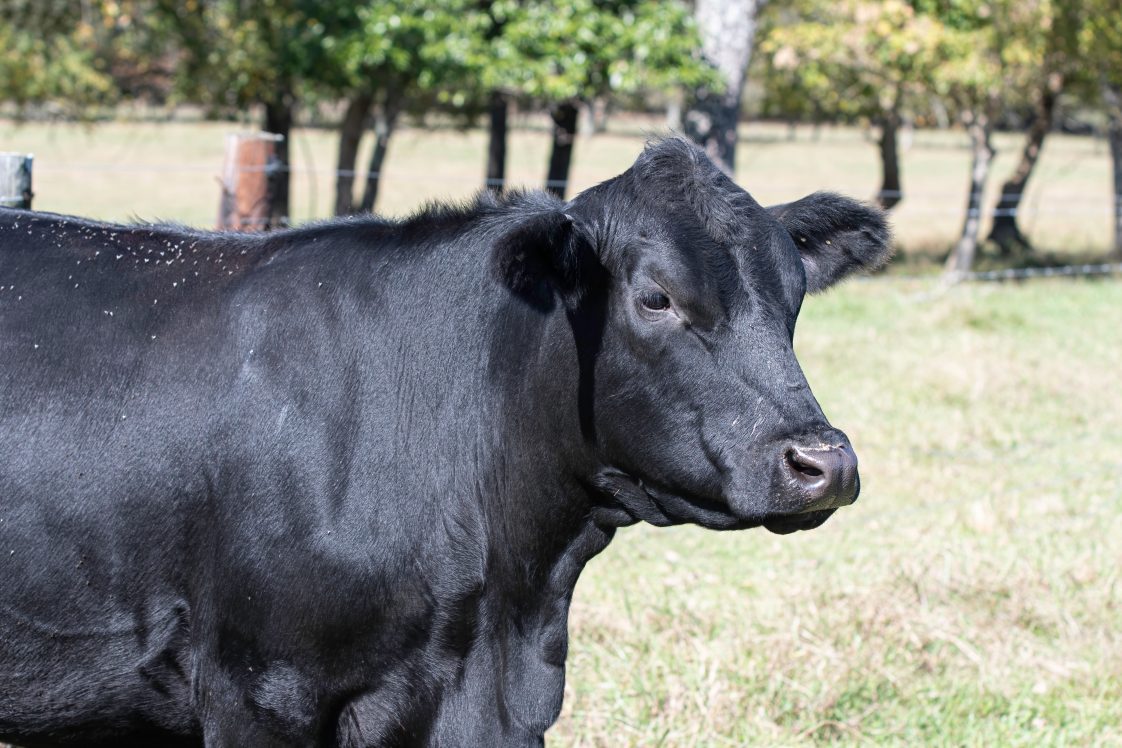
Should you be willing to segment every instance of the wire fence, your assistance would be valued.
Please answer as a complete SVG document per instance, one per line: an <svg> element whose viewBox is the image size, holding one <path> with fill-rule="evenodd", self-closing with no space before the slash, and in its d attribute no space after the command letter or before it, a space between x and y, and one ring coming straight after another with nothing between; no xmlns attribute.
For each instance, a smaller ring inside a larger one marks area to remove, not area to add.
<svg viewBox="0 0 1122 748"><path fill-rule="evenodd" d="M349 179L359 182L391 179L396 183L478 185L481 189L544 187L563 191L582 185L578 180L567 179L489 178L481 179L460 174L443 174L412 172L395 169L389 172L269 164L262 166L237 166L235 173L275 173L279 171L310 178ZM1092 204L1081 195L1051 196L1043 205L1031 194L1006 194L1002 193L994 207L987 207L976 200L965 211L971 216L1022 218L1056 216L1114 217L1122 212L1122 197L1113 205ZM1024 281L1037 278L1110 276L1122 273L1122 262L1084 263L1044 267L1027 267L965 272L955 277L955 281L994 282ZM43 174L212 174L218 179L218 170L207 164L176 163L168 164L146 163L127 164L86 161L56 165L40 162L36 164L36 173ZM912 216L963 216L963 194L947 191L915 190L879 190L873 198L900 200L894 207L895 213L905 211ZM297 221L289 216L262 218L247 217L242 220L243 229L293 224ZM930 281L935 276L894 274L893 277ZM0 195L0 206L7 203Z"/></svg>

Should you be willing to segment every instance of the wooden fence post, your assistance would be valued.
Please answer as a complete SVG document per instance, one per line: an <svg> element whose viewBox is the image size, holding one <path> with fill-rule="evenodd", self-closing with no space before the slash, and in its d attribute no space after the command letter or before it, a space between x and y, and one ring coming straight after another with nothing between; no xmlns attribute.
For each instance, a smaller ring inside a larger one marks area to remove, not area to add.
<svg viewBox="0 0 1122 748"><path fill-rule="evenodd" d="M217 228L221 230L260 231L279 227L269 218L270 190L275 180L270 178L282 165L276 155L276 145L283 136L265 132L249 133L231 133L226 136L226 149L221 184L221 196Z"/></svg>
<svg viewBox="0 0 1122 748"><path fill-rule="evenodd" d="M33 155L16 153L0 153L0 206L14 208L30 209L33 195L32 188L32 169Z"/></svg>

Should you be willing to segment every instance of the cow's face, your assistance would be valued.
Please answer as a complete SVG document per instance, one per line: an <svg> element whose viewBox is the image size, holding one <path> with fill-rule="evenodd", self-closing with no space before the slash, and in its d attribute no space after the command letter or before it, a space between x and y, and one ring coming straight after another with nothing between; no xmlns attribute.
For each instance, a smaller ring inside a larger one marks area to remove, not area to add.
<svg viewBox="0 0 1122 748"><path fill-rule="evenodd" d="M856 457L845 434L830 426L810 390L791 348L795 323L805 293L824 289L853 270L878 266L888 255L888 232L880 212L839 196L820 194L766 210L722 174L698 150L676 139L650 147L628 172L575 198L560 219L548 219L517 240L523 259L528 245L545 246L550 259L533 266L503 264L501 272L515 290L531 294L554 294L561 299L577 343L581 370L577 397L583 434L596 456L597 471L592 480L603 496L605 516L664 524L692 522L720 529L761 525L779 533L816 527L837 508L855 501L859 488Z"/></svg>

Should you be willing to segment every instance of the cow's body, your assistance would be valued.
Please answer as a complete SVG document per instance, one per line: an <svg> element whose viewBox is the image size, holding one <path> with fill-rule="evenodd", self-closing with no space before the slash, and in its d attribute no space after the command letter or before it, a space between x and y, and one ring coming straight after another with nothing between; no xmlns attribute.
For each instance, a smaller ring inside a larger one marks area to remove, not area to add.
<svg viewBox="0 0 1122 748"><path fill-rule="evenodd" d="M635 521L697 521L714 526L753 526L765 520L698 509L698 516L675 514L669 499L629 500L590 449L598 439L588 388L601 337L577 304L538 295L493 260L496 243L560 207L544 197L521 197L460 210L428 212L401 224L359 219L259 236L216 235L165 227L117 227L44 214L0 212L0 736L23 744L206 745L535 745L561 707L568 602L583 563L607 544L616 526Z"/></svg>
<svg viewBox="0 0 1122 748"><path fill-rule="evenodd" d="M123 723L189 733L208 717L250 706L301 741L358 728L369 745L424 731L439 701L455 702L455 724L436 723L433 735L452 730L470 745L496 745L543 731L560 708L566 603L581 563L607 540L580 517L556 516L550 493L573 488L518 480L547 468L555 447L537 436L530 451L518 453L519 401L504 371L523 368L511 346L525 350L532 311L490 282L480 234L503 215L481 213L444 228L428 216L402 228L366 220L272 236L234 239L159 228L119 228L36 214L0 213L6 240L0 266L4 280L0 409L3 439L0 583L0 733L11 723L115 735ZM470 648L478 626L507 618L512 604L537 625ZM546 543L550 567L519 569L520 545ZM229 745L254 745L255 724L223 719ZM546 524L557 531L528 539L526 530ZM565 349L534 352L562 363ZM501 314L504 334L485 336Z"/></svg>

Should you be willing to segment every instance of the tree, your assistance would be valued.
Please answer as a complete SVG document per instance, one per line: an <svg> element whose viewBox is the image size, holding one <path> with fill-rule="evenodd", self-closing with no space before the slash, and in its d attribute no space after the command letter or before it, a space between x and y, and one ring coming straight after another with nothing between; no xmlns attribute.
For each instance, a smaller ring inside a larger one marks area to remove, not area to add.
<svg viewBox="0 0 1122 748"><path fill-rule="evenodd" d="M145 3L135 0L92 0L80 4L61 0L6 0L0 7L0 45L6 52L0 56L0 100L13 103L21 114L31 106L48 105L59 108L68 116L81 118L91 114L97 107L114 105L123 93L134 93L122 84L125 70L135 77L142 77L154 63L137 63L140 58L159 61L153 28L141 22Z"/></svg>
<svg viewBox="0 0 1122 748"><path fill-rule="evenodd" d="M501 39L508 16L519 7L503 0L482 0L482 11L485 15L485 21L480 28L485 56L490 64L483 65L480 71L481 85L487 92L488 134L489 133L484 188L500 194L505 187L509 109L511 102L509 92L501 88L506 82L504 74L493 74L496 67L502 68L503 61L494 59L490 53L505 48L496 46L497 40Z"/></svg>
<svg viewBox="0 0 1122 748"><path fill-rule="evenodd" d="M333 86L347 100L347 111L341 124L335 214L354 212L353 177L357 151L368 117L373 111L375 143L358 209L373 211L381 181L380 177L393 133L402 114L408 111L422 112L435 105L462 106L475 91L482 62L481 36L488 20L477 6L465 0L452 0L437 4L420 0L375 0L354 7L354 19L343 16L338 37L332 40L330 62L338 71L332 80Z"/></svg>
<svg viewBox="0 0 1122 748"><path fill-rule="evenodd" d="M1079 34L1079 49L1081 60L1094 60L1094 65L1087 65L1089 89L1085 97L1093 102L1101 104L1107 115L1106 131L1112 158L1114 256L1122 262L1122 14L1118 10L1114 0L1085 0L1087 5L1087 20Z"/></svg>
<svg viewBox="0 0 1122 748"><path fill-rule="evenodd" d="M1008 105L1006 98L1008 91L1026 91L1031 66L1025 63L1032 58L1025 37L1015 34L1019 0L946 0L946 5L934 9L947 26L951 54L939 65L934 78L936 87L952 110L956 110L970 137L972 157L966 211L959 239L947 258L945 271L953 280L970 271L977 253L979 232L982 218L982 200L995 153L991 137L995 120L1004 106Z"/></svg>
<svg viewBox="0 0 1122 748"><path fill-rule="evenodd" d="M695 0L695 15L701 34L703 55L719 76L720 87L696 86L691 103L684 119L686 135L704 148L711 158L730 176L734 174L741 96L753 50L758 12L764 0Z"/></svg>
<svg viewBox="0 0 1122 748"><path fill-rule="evenodd" d="M277 166L270 175L269 226L285 225L289 221L290 138L302 85L315 82L323 70L330 70L323 18L332 14L338 4L309 0L262 0L253 3L236 0L194 0L186 4L175 0L154 0L160 20L166 24L182 53L177 70L176 86L183 97L230 111L240 111L257 104L263 109L262 129L283 136L276 149Z"/></svg>
<svg viewBox="0 0 1122 748"><path fill-rule="evenodd" d="M1031 244L1021 231L1017 222L1018 210L1048 133L1052 128L1059 97L1074 76L1079 75L1085 61L1077 52L1083 20L1083 3L1064 0L1029 0L1011 8L1010 33L1021 39L1024 56L1022 62L1028 69L1025 75L1030 81L1032 116L1017 168L1001 188L1000 199L994 209L992 228L987 239L998 246L1002 254L1012 254L1016 249L1031 250Z"/></svg>
<svg viewBox="0 0 1122 748"><path fill-rule="evenodd" d="M919 12L902 0L872 3L855 0L837 3L815 0L802 4L799 21L778 24L766 33L760 47L767 61L766 102L769 109L797 117L809 115L847 120L867 120L879 128L878 147L882 168L882 181L876 199L888 210L903 199L897 138L899 128L909 110L926 109L935 69L950 52L946 29L936 17Z"/></svg>
<svg viewBox="0 0 1122 748"><path fill-rule="evenodd" d="M514 92L517 96L548 105L553 123L551 152L546 181L547 189L562 198L566 192L580 105L600 97L625 98L656 91L670 91L680 87L711 87L716 77L700 57L700 42L688 10L678 2L659 2L655 0L551 0L530 2L510 8L500 33L491 46L496 64L493 71L495 88Z"/></svg>

